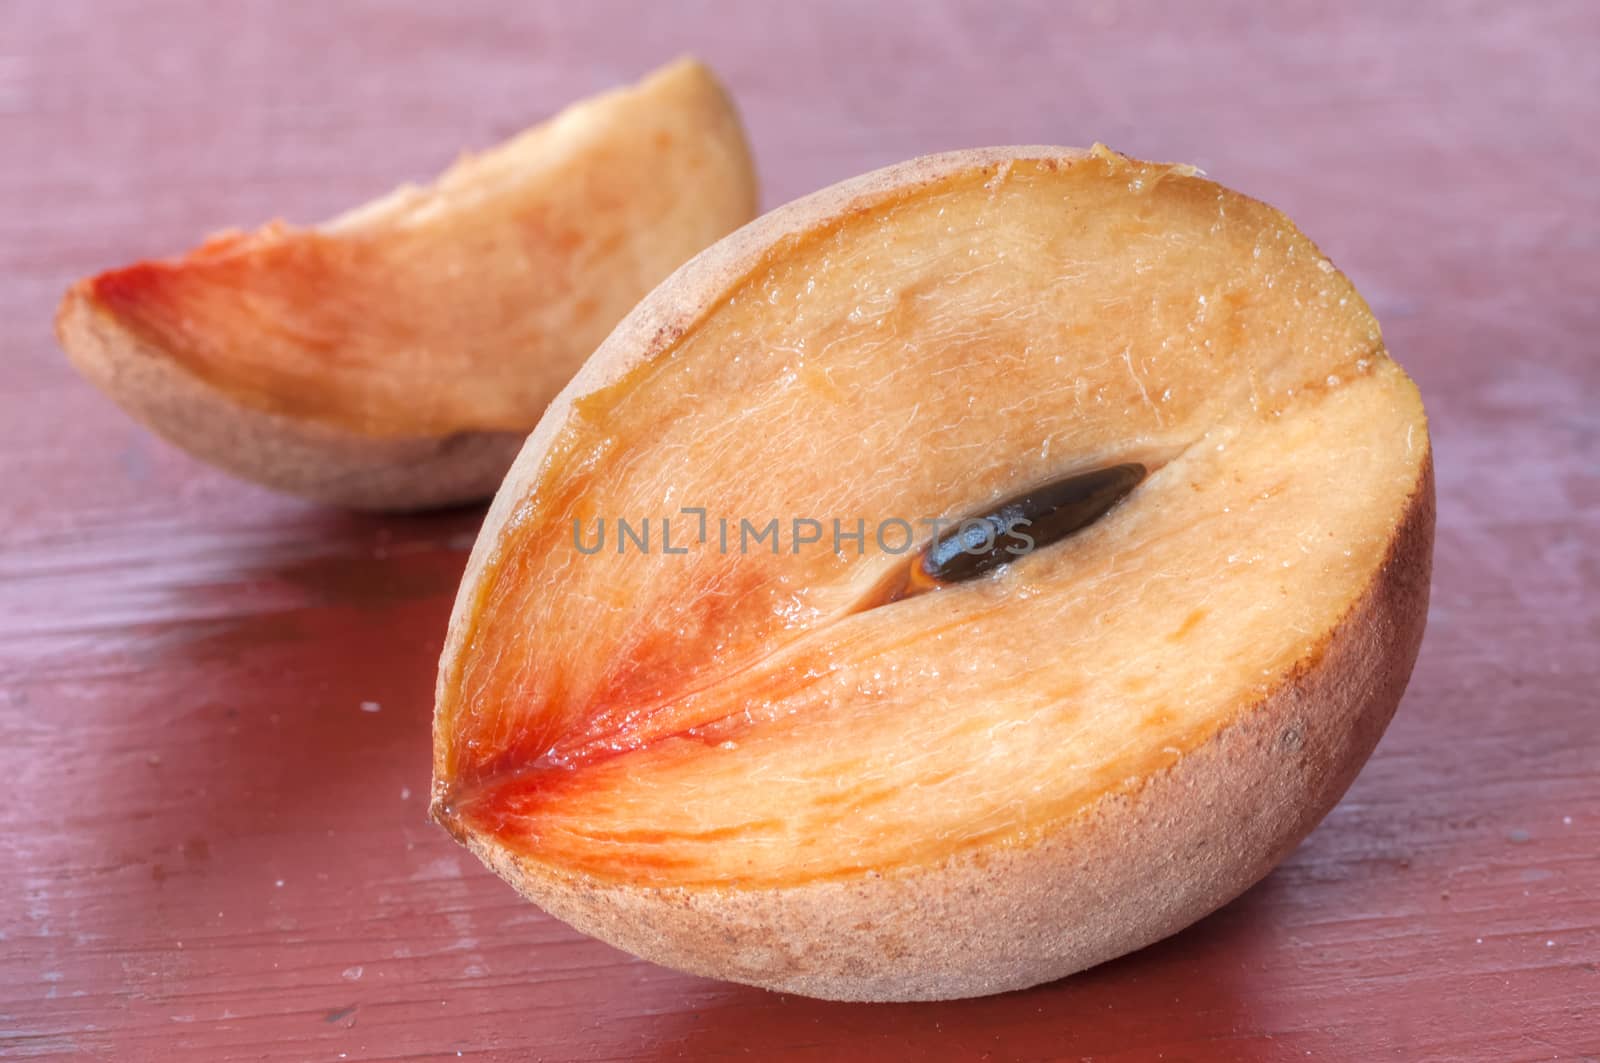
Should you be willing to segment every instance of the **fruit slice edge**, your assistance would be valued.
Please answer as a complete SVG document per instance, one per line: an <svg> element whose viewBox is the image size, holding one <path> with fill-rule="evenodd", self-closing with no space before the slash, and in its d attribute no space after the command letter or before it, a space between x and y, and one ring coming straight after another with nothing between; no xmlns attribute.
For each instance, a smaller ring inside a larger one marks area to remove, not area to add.
<svg viewBox="0 0 1600 1063"><path fill-rule="evenodd" d="M375 437L415 438L476 431L528 430L553 394L636 300L684 260L755 215L755 179L739 119L725 91L703 64L683 59L626 88L585 100L492 150L463 159L425 189L406 187L313 229L274 223L250 233L224 233L176 260L143 262L86 279L70 289L58 315L58 334L85 373L115 393L116 367L74 348L73 316L105 317L140 343L246 407Z"/></svg>

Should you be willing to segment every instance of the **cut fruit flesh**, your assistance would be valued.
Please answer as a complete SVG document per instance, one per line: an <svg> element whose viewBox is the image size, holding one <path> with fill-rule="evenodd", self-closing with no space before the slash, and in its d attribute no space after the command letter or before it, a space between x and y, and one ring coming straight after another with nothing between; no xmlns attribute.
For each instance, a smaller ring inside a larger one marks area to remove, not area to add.
<svg viewBox="0 0 1600 1063"><path fill-rule="evenodd" d="M534 898L649 955L651 951L556 887L737 892L740 912L754 896L880 876L935 876L953 860L1037 846L1110 797L1135 793L1318 668L1334 637L1389 576L1398 541L1431 533L1430 457L1421 404L1356 291L1280 213L1177 168L1054 149L1018 149L925 159L762 220L722 260L681 270L621 327L541 424L497 500L465 580L441 668L436 734L435 814ZM1145 464L1149 477L1091 527L976 578L862 609L907 556L882 548L870 530L886 520L958 519L1064 475L1128 462ZM681 507L703 507L711 521L866 520L865 547L722 553L714 540L681 553L576 549L574 524L670 518L693 530ZM862 988L839 971L777 973L684 955L682 942L653 955L707 973L843 996L956 995L1034 981L939 982L932 993ZM1395 668L1409 669L1422 621L1408 602L1367 678L1339 675L1340 698L1388 699ZM666 330L648 328L674 296L694 309ZM1393 711L1340 702L1342 715Z"/></svg>
<svg viewBox="0 0 1600 1063"><path fill-rule="evenodd" d="M584 359L642 295L691 256L755 215L755 177L734 107L710 71L685 59L630 87L584 101L492 150L462 160L427 188L406 187L314 229L275 223L251 233L224 233L176 260L143 262L86 279L69 290L58 317L58 334L78 367L142 420L186 448L245 477L319 497L353 488L323 485L311 465L321 444L335 461L418 464L417 454L394 449L350 456L351 441L395 442L525 434ZM196 430L193 404L221 404L253 428L239 433L222 416L215 427ZM516 446L498 440L480 451L498 483ZM460 497L489 493L472 485Z"/></svg>

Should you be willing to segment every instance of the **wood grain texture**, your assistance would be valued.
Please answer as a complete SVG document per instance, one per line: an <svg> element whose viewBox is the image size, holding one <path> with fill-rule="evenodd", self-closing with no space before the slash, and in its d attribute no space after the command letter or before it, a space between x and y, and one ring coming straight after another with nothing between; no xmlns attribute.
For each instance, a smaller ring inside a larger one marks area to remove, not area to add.
<svg viewBox="0 0 1600 1063"><path fill-rule="evenodd" d="M1188 5L1135 12L1119 4L547 5L10 2L0 37L0 678L0 1045L7 1058L214 1059L1097 1058L1583 1059L1600 1057L1600 561L1600 362L1600 180L1600 8L1583 0L1525 5ZM939 1005L837 1006L698 980L650 966L583 938L524 903L424 818L433 665L479 511L394 520L340 516L230 481L150 438L71 372L49 336L55 300L76 275L184 247L212 228L328 216L685 50L708 58L739 95L772 204L904 156L983 143L1107 143L1140 156L1188 161L1287 210L1362 287L1428 402L1436 451L1439 517L1431 627L1396 722L1344 802L1279 870L1237 902L1177 937L1083 975L1021 994Z"/></svg>

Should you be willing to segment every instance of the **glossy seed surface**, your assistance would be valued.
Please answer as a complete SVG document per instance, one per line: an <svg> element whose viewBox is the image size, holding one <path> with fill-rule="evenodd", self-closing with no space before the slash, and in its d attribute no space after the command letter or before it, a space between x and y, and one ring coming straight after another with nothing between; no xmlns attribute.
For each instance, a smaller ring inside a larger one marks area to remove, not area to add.
<svg viewBox="0 0 1600 1063"><path fill-rule="evenodd" d="M1124 498L1146 477L1146 467L1137 463L1125 463L1059 479L1010 498L981 513L963 519L937 536L916 562L920 576L938 585L973 579L1039 548L1051 545L1091 525Z"/></svg>

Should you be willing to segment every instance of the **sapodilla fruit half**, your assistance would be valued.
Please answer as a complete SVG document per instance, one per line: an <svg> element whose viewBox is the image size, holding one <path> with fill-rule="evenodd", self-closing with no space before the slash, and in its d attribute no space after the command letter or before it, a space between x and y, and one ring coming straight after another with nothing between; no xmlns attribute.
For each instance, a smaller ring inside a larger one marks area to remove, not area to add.
<svg viewBox="0 0 1600 1063"><path fill-rule="evenodd" d="M710 71L695 60L680 60L632 87L588 99L484 154L466 157L426 188L406 187L314 229L274 223L252 233L222 233L177 260L143 262L85 279L69 289L57 315L57 336L76 367L137 419L179 446L241 477L317 500L362 509L416 509L488 498L549 402L634 303L688 258L755 216L756 177L734 105Z"/></svg>
<svg viewBox="0 0 1600 1063"><path fill-rule="evenodd" d="M1001 992L1057 978L1157 941L1236 897L1289 852L1343 794L1391 718L1417 653L1427 609L1433 517L1430 447L1422 404L1353 286L1283 214L1179 167L1134 161L1109 152L1032 147L969 151L920 159L849 181L769 214L690 261L628 316L545 414L498 494L468 566L442 657L435 722L434 816L526 896L579 929L662 965L785 991L844 1000L936 999Z"/></svg>

